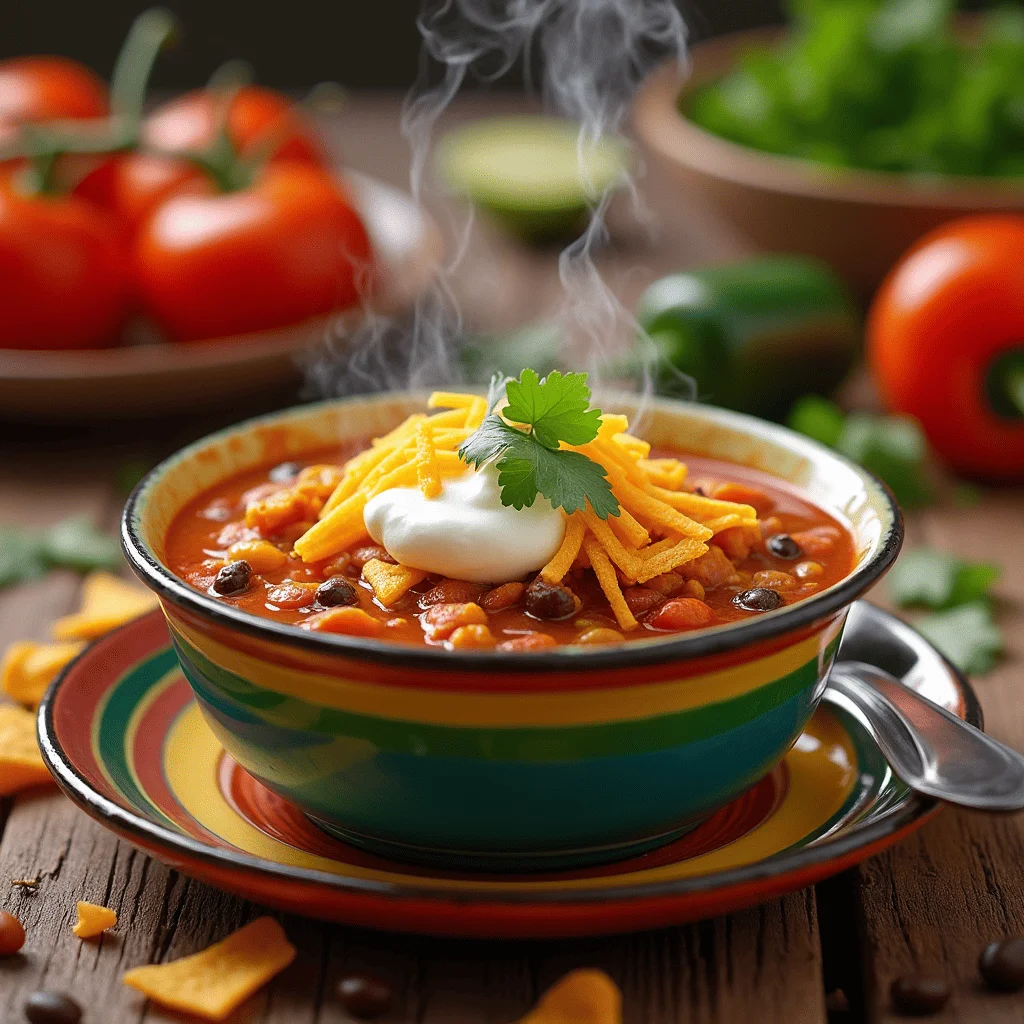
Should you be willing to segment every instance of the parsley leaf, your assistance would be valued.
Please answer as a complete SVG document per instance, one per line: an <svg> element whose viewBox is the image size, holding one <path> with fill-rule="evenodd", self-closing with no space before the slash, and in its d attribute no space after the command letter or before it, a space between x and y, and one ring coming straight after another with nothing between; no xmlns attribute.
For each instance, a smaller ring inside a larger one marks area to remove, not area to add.
<svg viewBox="0 0 1024 1024"><path fill-rule="evenodd" d="M542 381L533 370L524 370L519 380L505 382L509 402L500 415L491 413L459 449L460 459L477 468L495 460L503 505L519 509L532 507L539 493L568 513L585 509L588 503L602 520L620 511L603 467L581 453L559 448L559 443L583 444L597 436L601 411L589 409L590 396L585 374L561 374L556 371ZM508 424L502 416L524 425L526 429ZM492 393L502 382L497 379L492 382Z"/></svg>
<svg viewBox="0 0 1024 1024"><path fill-rule="evenodd" d="M990 608L984 602L976 601L954 609L929 615L915 623L917 629L963 672L970 674L982 674L991 670L1003 648L1003 640L1000 630L993 620Z"/></svg>
<svg viewBox="0 0 1024 1024"><path fill-rule="evenodd" d="M587 375L583 373L568 373L563 376L559 371L552 371L542 382L531 368L522 372L520 380L510 380L507 384L508 405L502 411L506 419L530 425L537 440L547 448L557 450L561 441L574 445L586 444L597 436L601 415L599 409L590 409L590 391L586 385Z"/></svg>

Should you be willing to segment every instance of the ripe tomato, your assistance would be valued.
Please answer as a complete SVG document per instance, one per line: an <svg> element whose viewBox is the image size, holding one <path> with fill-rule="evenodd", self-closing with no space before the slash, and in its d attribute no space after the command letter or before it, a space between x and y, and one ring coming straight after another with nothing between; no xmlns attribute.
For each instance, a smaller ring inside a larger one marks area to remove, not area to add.
<svg viewBox="0 0 1024 1024"><path fill-rule="evenodd" d="M265 165L251 186L235 192L206 194L174 196L164 203L143 227L136 242L136 263L139 287L149 311L171 336L181 340L212 338L280 327L351 305L367 284L371 253L369 237L349 198L327 172L306 164L281 162Z"/></svg>
<svg viewBox="0 0 1024 1024"><path fill-rule="evenodd" d="M868 318L868 358L883 398L891 409L917 417L934 448L957 472L986 478L1007 480L1024 478L1024 409L1010 382L1024 380L1024 218L1007 215L969 217L943 226L920 240L895 267L875 297Z"/></svg>
<svg viewBox="0 0 1024 1024"><path fill-rule="evenodd" d="M245 157L264 145L269 145L272 159L306 162L325 166L327 159L312 127L292 101L277 92L263 87L251 85L238 89L229 104L227 115L227 133L236 150ZM147 146L167 150L201 149L213 142L220 98L212 90L197 90L177 97L159 108L147 118L143 128L143 141Z"/></svg>
<svg viewBox="0 0 1024 1024"><path fill-rule="evenodd" d="M136 151L109 160L76 186L73 192L114 212L131 235L165 199L182 191L203 191L204 173L187 160ZM287 97L259 86L247 86L237 90L228 107L226 130L235 151L242 156L255 155L267 145L271 161L298 161L326 167L329 163L312 127ZM143 144L154 149L192 151L207 148L214 139L218 109L217 94L208 90L198 90L178 97L161 107L146 119L143 128Z"/></svg>
<svg viewBox="0 0 1024 1024"><path fill-rule="evenodd" d="M204 173L195 165L187 161L137 151L107 158L98 164L73 187L72 194L93 203L114 216L126 237L132 238L144 222L164 200L182 191L197 192L209 191Z"/></svg>
<svg viewBox="0 0 1024 1024"><path fill-rule="evenodd" d="M102 118L108 111L107 87L98 75L86 66L67 58L44 56L16 58L0 62L0 132L9 132L21 124L60 119Z"/></svg>
<svg viewBox="0 0 1024 1024"><path fill-rule="evenodd" d="M109 217L82 200L66 197L21 195L6 176L0 183L0 342L0 348L35 349L63 349L100 347L114 342L127 314L130 291L128 258L119 233Z"/></svg>

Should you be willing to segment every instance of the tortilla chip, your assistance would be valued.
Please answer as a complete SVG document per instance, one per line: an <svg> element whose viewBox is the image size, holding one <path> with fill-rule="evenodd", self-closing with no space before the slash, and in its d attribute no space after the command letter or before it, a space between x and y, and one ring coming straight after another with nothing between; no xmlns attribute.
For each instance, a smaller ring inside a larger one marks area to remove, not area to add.
<svg viewBox="0 0 1024 1024"><path fill-rule="evenodd" d="M107 572L95 572L87 576L83 584L81 608L79 612L60 618L54 623L52 631L55 638L62 641L95 639L157 607L158 601L156 595Z"/></svg>
<svg viewBox="0 0 1024 1024"><path fill-rule="evenodd" d="M108 908L86 902L78 901L77 906L78 920L72 929L74 934L81 939L88 939L96 937L116 926L118 918L116 912Z"/></svg>
<svg viewBox="0 0 1024 1024"><path fill-rule="evenodd" d="M364 564L361 577L370 584L378 601L386 608L393 607L411 588L425 579L428 574L424 571L383 562L377 559L371 559Z"/></svg>
<svg viewBox="0 0 1024 1024"><path fill-rule="evenodd" d="M85 645L81 642L47 644L30 641L19 641L9 645L0 668L0 686L12 699L29 706L37 706L46 690L59 671L78 655Z"/></svg>
<svg viewBox="0 0 1024 1024"><path fill-rule="evenodd" d="M53 782L39 750L36 732L36 716L25 709L11 705L0 705L0 797L14 794L30 787Z"/></svg>
<svg viewBox="0 0 1024 1024"><path fill-rule="evenodd" d="M270 916L256 920L199 953L165 964L141 966L127 972L122 981L163 1006L214 1021L223 1021L243 1002L291 963L296 955L296 950L287 939L279 923Z"/></svg>
<svg viewBox="0 0 1024 1024"><path fill-rule="evenodd" d="M517 1024L622 1024L622 999L619 989L608 975L596 969L580 969L569 973L544 994L534 1009L520 1020Z"/></svg>

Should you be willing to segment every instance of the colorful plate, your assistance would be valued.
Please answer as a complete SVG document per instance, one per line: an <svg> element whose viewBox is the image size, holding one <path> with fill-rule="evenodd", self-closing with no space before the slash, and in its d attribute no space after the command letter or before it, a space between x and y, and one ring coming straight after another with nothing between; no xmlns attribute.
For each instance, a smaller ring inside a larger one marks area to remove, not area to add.
<svg viewBox="0 0 1024 1024"><path fill-rule="evenodd" d="M177 666L161 614L155 611L97 642L69 667L44 699L39 718L42 750L60 786L86 811L126 839L183 872L252 899L300 913L372 927L421 932L487 936L547 936L613 932L661 926L730 911L806 885L841 870L892 843L921 824L938 806L913 795L891 772L853 708L830 703L821 708L782 765L758 785L678 841L642 857L597 868L539 875L488 875L410 867L361 853L321 832L290 805L251 778L223 752L204 721ZM916 632L880 610L860 602L852 610L840 656L878 664L975 724L981 724L978 703L968 685Z"/></svg>

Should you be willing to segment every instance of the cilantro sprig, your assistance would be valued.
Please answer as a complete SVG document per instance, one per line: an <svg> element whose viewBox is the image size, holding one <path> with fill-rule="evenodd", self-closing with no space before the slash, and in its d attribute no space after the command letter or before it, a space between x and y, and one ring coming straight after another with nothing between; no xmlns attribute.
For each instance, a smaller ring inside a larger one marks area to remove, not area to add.
<svg viewBox="0 0 1024 1024"><path fill-rule="evenodd" d="M83 573L98 569L116 569L123 563L117 539L98 532L86 519L67 519L41 532L36 532L0 523L0 588L40 577L52 568L71 568Z"/></svg>
<svg viewBox="0 0 1024 1024"><path fill-rule="evenodd" d="M1000 567L992 563L967 561L950 553L929 548L918 548L902 554L886 580L891 600L901 608L922 607L932 609L933 613L917 619L912 624L958 667L969 674L983 674L993 668L1004 646L1002 634L993 614L993 601L990 591L1001 577Z"/></svg>
<svg viewBox="0 0 1024 1024"><path fill-rule="evenodd" d="M582 453L560 448L561 443L578 446L597 438L602 411L590 408L591 395L585 373L551 372L542 380L534 370L525 368L518 379L493 378L489 394L492 410L504 391L507 402L500 415L493 411L459 449L460 459L477 468L494 461L497 469L502 504L519 509L531 507L539 494L568 513L585 509L588 503L601 520L620 511L603 467Z"/></svg>

